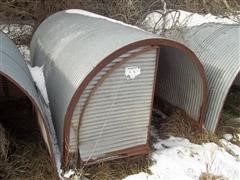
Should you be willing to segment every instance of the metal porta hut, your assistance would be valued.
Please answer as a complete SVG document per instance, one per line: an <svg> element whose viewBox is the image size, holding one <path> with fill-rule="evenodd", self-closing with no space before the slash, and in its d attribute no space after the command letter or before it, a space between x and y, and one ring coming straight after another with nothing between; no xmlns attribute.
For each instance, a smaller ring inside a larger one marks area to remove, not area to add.
<svg viewBox="0 0 240 180"><path fill-rule="evenodd" d="M208 23L200 26L188 28L181 29L181 31L177 31L168 33L167 37L174 39L184 44L195 52L197 56L203 65L205 70L208 81L208 91L209 95L208 100L205 124L206 129L214 132L217 126L225 100L230 89L233 84L240 85L240 29L240 25L230 25L224 24Z"/></svg>
<svg viewBox="0 0 240 180"><path fill-rule="evenodd" d="M96 162L98 160L110 159L148 153L148 135L151 117L154 94L172 105L183 109L190 118L199 126L204 118L207 94L207 85L203 68L194 53L183 45L174 41L157 37L152 34L121 22L81 10L67 10L55 14L46 19L36 30L31 43L31 57L33 65L43 66L50 103L51 110L65 166L72 164Z"/></svg>
<svg viewBox="0 0 240 180"><path fill-rule="evenodd" d="M0 104L5 103L5 104L9 101L18 100L24 98L30 100L36 115L37 121L40 127L41 132L44 140L47 145L50 155L54 161L54 156L52 146L52 142L50 138L48 123L47 124L46 118L40 93L38 93L34 84L32 77L28 68L22 56L16 46L5 34L0 31ZM9 115L11 116L11 109L7 109ZM2 122L3 118L1 113L0 118L0 123ZM22 106L22 104L18 104L18 108Z"/></svg>

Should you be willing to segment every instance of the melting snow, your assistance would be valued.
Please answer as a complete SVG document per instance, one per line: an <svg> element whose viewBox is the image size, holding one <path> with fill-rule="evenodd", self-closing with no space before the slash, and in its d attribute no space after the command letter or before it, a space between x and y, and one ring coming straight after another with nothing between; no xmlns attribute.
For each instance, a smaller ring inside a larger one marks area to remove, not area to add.
<svg viewBox="0 0 240 180"><path fill-rule="evenodd" d="M229 141L233 138L233 135L231 134L225 134L224 133L223 138Z"/></svg>
<svg viewBox="0 0 240 180"><path fill-rule="evenodd" d="M152 166L149 168L152 174L142 172L138 174L128 176L123 180L158 180L173 179L188 180L199 179L200 173L208 172L217 175L221 176L225 179L229 179L236 180L240 179L240 163L239 159L232 155L227 152L224 148L220 147L214 143L208 143L200 145L190 143L188 139L175 137L171 137L165 140L160 140L153 146L157 149L152 153L151 158L154 162ZM229 147L234 146L238 152L240 151L239 147L227 142Z"/></svg>
<svg viewBox="0 0 240 180"><path fill-rule="evenodd" d="M240 162L240 150L239 146L236 145L231 143L231 142L228 141L224 139L221 139L220 141L225 148L231 151L231 153L237 157ZM240 167L239 168L240 170Z"/></svg>
<svg viewBox="0 0 240 180"><path fill-rule="evenodd" d="M11 37L12 32L14 34L26 34L31 35L33 31L33 27L29 25L13 24L0 24L0 30L7 34Z"/></svg>
<svg viewBox="0 0 240 180"><path fill-rule="evenodd" d="M39 66L32 67L28 65L28 67L35 83L36 83L37 88L39 89L47 105L48 103L49 105L49 101L47 92L46 88L44 75L43 72L43 66L41 67L37 67Z"/></svg>
<svg viewBox="0 0 240 180"><path fill-rule="evenodd" d="M28 46L24 45L18 45L18 48L21 53L23 56L26 62L30 62L30 51Z"/></svg>
<svg viewBox="0 0 240 180"><path fill-rule="evenodd" d="M188 12L180 10L176 10L178 11L174 11L170 12L163 16L161 11L157 12L152 12L154 13L149 14L143 22L143 24L149 31L153 31L161 33L163 29L170 29L175 26L178 27L188 27L197 26L201 25L205 23L211 23L232 24L236 24L240 22L240 16L238 16L227 18L222 18L217 16L211 15L213 14L202 15L195 13Z"/></svg>
<svg viewBox="0 0 240 180"><path fill-rule="evenodd" d="M69 178L76 173L75 172L75 171L71 169L70 170L64 173L63 177L65 178Z"/></svg>

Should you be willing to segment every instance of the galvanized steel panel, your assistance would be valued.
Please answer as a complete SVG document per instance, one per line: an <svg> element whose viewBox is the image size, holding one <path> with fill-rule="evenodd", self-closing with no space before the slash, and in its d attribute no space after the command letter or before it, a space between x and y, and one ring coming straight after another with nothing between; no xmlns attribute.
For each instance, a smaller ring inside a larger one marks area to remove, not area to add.
<svg viewBox="0 0 240 180"><path fill-rule="evenodd" d="M76 106L73 114L72 121L72 128L76 130L77 130L78 128L80 115L82 111L82 109L90 92L101 78L104 75L117 63L122 61L123 59L132 55L142 50L144 48L139 48L128 52L122 55L114 60L101 70L91 81L85 89ZM100 98L96 99L94 103L88 105L88 107L98 108L99 106L101 109L101 104L105 105L104 104L107 98L103 96L105 95L103 94L108 95L110 90L113 94L114 92L118 92L122 85L122 81L116 82L113 84L110 80L110 85L101 87L103 91L96 91L95 94L99 94L100 92ZM149 70L149 66L151 67L152 72L156 71L155 70L155 66L151 66L151 65L147 60L146 62L146 58L149 59L153 56L151 51L148 53L146 53L138 57L138 62L142 67L143 65L146 70ZM127 91L124 95L122 91L118 96L122 95L122 99L118 99L119 103L123 101L123 100L128 101L126 96L130 95L131 97L129 98L136 98L145 99L145 94L136 93L135 95L131 94ZM71 131L70 134L70 139L69 148L70 152L75 152L78 145L78 143L75 137L74 138L76 131L75 132L75 133ZM152 74L150 74L150 81L138 82L138 86L139 85L144 88L148 90L148 88L152 83L151 78ZM92 123L91 119L96 117L100 118L99 117L98 113L92 112L89 114L90 118L84 123ZM122 77L122 72L116 71L115 74L119 74L115 77ZM118 110L117 112L116 110L115 115L119 114ZM138 109L139 113L143 109ZM145 87L143 87L147 85L150 85L145 88ZM122 115L120 114L120 116L124 116Z"/></svg>
<svg viewBox="0 0 240 180"><path fill-rule="evenodd" d="M104 81L94 94L90 98L90 100L86 108L81 124L79 138L80 139L79 146L80 156L83 161L91 159L95 159L113 151L117 151L132 147L139 145L145 145L147 142L148 128L150 120L152 100L152 95L154 82L154 78L156 66L156 56L157 54L156 49L130 59L130 60L114 70L108 78L104 80ZM128 67L139 67L141 70L141 74L133 79L127 79L124 69ZM106 73L107 73L105 69L101 70Z"/></svg>
<svg viewBox="0 0 240 180"><path fill-rule="evenodd" d="M196 27L182 29L181 32L173 32L168 34L167 37L169 37L183 43L188 47L194 51L203 65L207 76L209 89L208 90L209 94L205 126L209 131L215 131L225 99L228 93L230 88L240 71L240 25L235 25L213 24L206 24Z"/></svg>

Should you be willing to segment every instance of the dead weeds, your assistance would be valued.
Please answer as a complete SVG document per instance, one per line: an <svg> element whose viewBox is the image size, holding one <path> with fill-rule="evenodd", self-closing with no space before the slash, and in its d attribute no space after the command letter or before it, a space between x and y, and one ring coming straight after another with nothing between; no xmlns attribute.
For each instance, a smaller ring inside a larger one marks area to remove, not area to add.
<svg viewBox="0 0 240 180"><path fill-rule="evenodd" d="M92 180L103 180L121 179L129 175L130 174L135 174L141 172L145 172L150 173L148 168L151 164L151 162L147 156L142 156L144 157L133 157L115 160L106 162L102 162L97 164L85 167L82 169L81 174L86 177Z"/></svg>
<svg viewBox="0 0 240 180"><path fill-rule="evenodd" d="M54 170L52 166L48 152L39 130L38 124L35 118L32 110L31 105L28 100L0 102L1 123L5 130L4 136L0 139L1 147L5 142L4 152L0 152L1 157L5 159L0 161L0 179L55 179L54 174ZM4 131L1 129L0 133Z"/></svg>
<svg viewBox="0 0 240 180"><path fill-rule="evenodd" d="M2 126L0 123L0 160L4 162L7 160L8 150L9 152L9 143L10 143L8 138L8 134Z"/></svg>

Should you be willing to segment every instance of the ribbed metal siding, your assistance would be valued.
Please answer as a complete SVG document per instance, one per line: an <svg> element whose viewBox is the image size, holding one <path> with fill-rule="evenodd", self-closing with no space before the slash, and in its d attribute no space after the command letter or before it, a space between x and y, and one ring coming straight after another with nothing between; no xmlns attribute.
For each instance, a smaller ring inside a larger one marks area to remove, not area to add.
<svg viewBox="0 0 240 180"><path fill-rule="evenodd" d="M138 48L140 49L135 49L124 54L114 60L100 71L89 83L85 89L76 106L74 110L71 122L70 138L69 143L69 151L72 152L76 152L78 144L77 139L77 131L79 123L80 115L82 111L82 109L84 105L85 104L90 92L101 78L104 75L117 63L122 61L125 57L129 57L131 55L136 53L137 52L141 51L142 48Z"/></svg>
<svg viewBox="0 0 240 180"><path fill-rule="evenodd" d="M180 51L174 48L168 47L161 47L160 59L159 66L159 71L157 79L156 92L157 95L171 104L186 111L187 115L191 117L194 120L198 121L200 116L203 99L203 82L199 73L197 66L193 62L187 55Z"/></svg>
<svg viewBox="0 0 240 180"><path fill-rule="evenodd" d="M208 88L209 95L205 124L206 128L211 131L215 131L225 99L234 80L237 76L240 71L240 25L229 25L217 24L213 24L205 24L200 26L182 30L178 32L171 33L171 34L167 36L184 43L187 46L194 51L202 63L204 67L208 81L209 90Z"/></svg>
<svg viewBox="0 0 240 180"><path fill-rule="evenodd" d="M152 50L131 59L126 63L117 68L103 83L96 91L94 95L91 98L85 112L80 128L80 154L82 159L85 160L89 158L95 158L99 156L102 156L106 153L131 147L147 143L148 124L150 119L152 95L156 58L156 50ZM117 63L121 61L125 58L141 50L143 48L131 51L121 56L108 65L98 73L86 88L75 109L72 121L72 126L75 131L74 135L76 135L76 130L79 122L79 118L83 104L86 102L86 98L88 97L91 90L103 75ZM137 66L141 68L141 74L133 80L127 80L125 73L125 67L128 67ZM70 151L75 152L77 143L75 138L77 137L71 136Z"/></svg>

